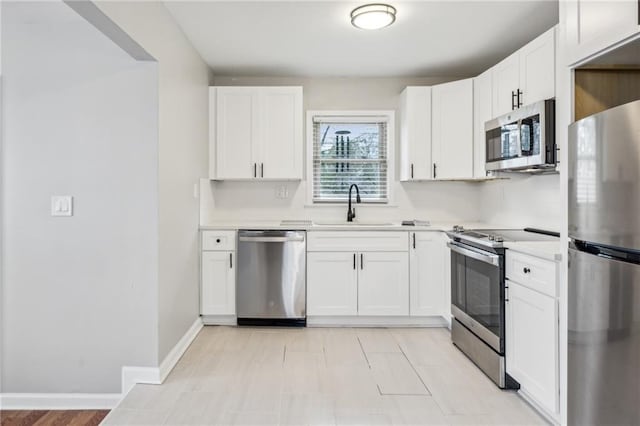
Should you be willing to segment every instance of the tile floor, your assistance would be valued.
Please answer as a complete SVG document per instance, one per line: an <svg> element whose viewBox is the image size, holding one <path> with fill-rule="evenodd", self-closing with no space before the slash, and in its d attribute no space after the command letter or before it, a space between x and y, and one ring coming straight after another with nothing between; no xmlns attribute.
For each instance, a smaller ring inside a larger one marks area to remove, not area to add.
<svg viewBox="0 0 640 426"><path fill-rule="evenodd" d="M286 329L219 327L210 326L203 329L163 385L136 385L116 409L107 416L104 425L134 424L203 425L530 425L546 424L515 392L500 390L457 349L451 344L448 330L440 328L415 329L323 328Z"/></svg>

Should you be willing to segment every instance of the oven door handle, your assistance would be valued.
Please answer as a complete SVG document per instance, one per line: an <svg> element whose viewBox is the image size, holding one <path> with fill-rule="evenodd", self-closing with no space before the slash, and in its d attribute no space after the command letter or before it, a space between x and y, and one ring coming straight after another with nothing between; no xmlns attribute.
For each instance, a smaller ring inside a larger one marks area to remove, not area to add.
<svg viewBox="0 0 640 426"><path fill-rule="evenodd" d="M447 242L447 246L453 251L455 252L482 262L490 264L499 268L500 264L500 256L498 255L485 253L462 246L453 242Z"/></svg>

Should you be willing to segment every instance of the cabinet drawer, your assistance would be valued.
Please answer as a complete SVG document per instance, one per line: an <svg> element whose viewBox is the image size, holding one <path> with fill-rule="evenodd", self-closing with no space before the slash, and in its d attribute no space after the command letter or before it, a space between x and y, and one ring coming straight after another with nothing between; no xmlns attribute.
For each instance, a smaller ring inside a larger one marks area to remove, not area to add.
<svg viewBox="0 0 640 426"><path fill-rule="evenodd" d="M546 260L525 254L507 250L506 257L506 267L505 274L508 279L553 297L557 297L557 266L556 262Z"/></svg>
<svg viewBox="0 0 640 426"><path fill-rule="evenodd" d="M365 251L369 252L380 251L395 251L408 252L408 232L380 231L316 231L314 232L308 232L308 237L307 250L311 252L338 251Z"/></svg>
<svg viewBox="0 0 640 426"><path fill-rule="evenodd" d="M236 231L202 231L202 238L201 242L203 251L231 251L235 250L236 242Z"/></svg>

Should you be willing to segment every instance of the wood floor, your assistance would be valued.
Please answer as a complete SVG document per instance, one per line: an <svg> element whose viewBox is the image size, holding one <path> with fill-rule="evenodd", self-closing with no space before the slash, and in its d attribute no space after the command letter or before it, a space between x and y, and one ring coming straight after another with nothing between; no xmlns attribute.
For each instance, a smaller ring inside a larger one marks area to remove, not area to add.
<svg viewBox="0 0 640 426"><path fill-rule="evenodd" d="M200 425L534 425L546 423L514 392L500 390L457 349L451 344L448 329L354 329L344 328L270 329L223 327L205 327L201 332L163 385L136 385L118 407L106 417L105 425L139 424Z"/></svg>
<svg viewBox="0 0 640 426"><path fill-rule="evenodd" d="M94 426L100 424L110 410L2 410L0 413L0 422L1 426L64 426L68 425L73 426Z"/></svg>

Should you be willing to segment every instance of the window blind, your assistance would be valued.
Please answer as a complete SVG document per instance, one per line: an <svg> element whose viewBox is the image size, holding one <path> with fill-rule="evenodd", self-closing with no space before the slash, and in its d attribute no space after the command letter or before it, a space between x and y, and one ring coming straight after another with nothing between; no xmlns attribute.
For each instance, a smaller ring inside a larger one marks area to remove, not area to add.
<svg viewBox="0 0 640 426"><path fill-rule="evenodd" d="M354 183L359 186L362 203L388 203L387 173L388 169L387 122L385 117L331 117L331 121L324 117L313 121L313 202L347 202L349 186Z"/></svg>

